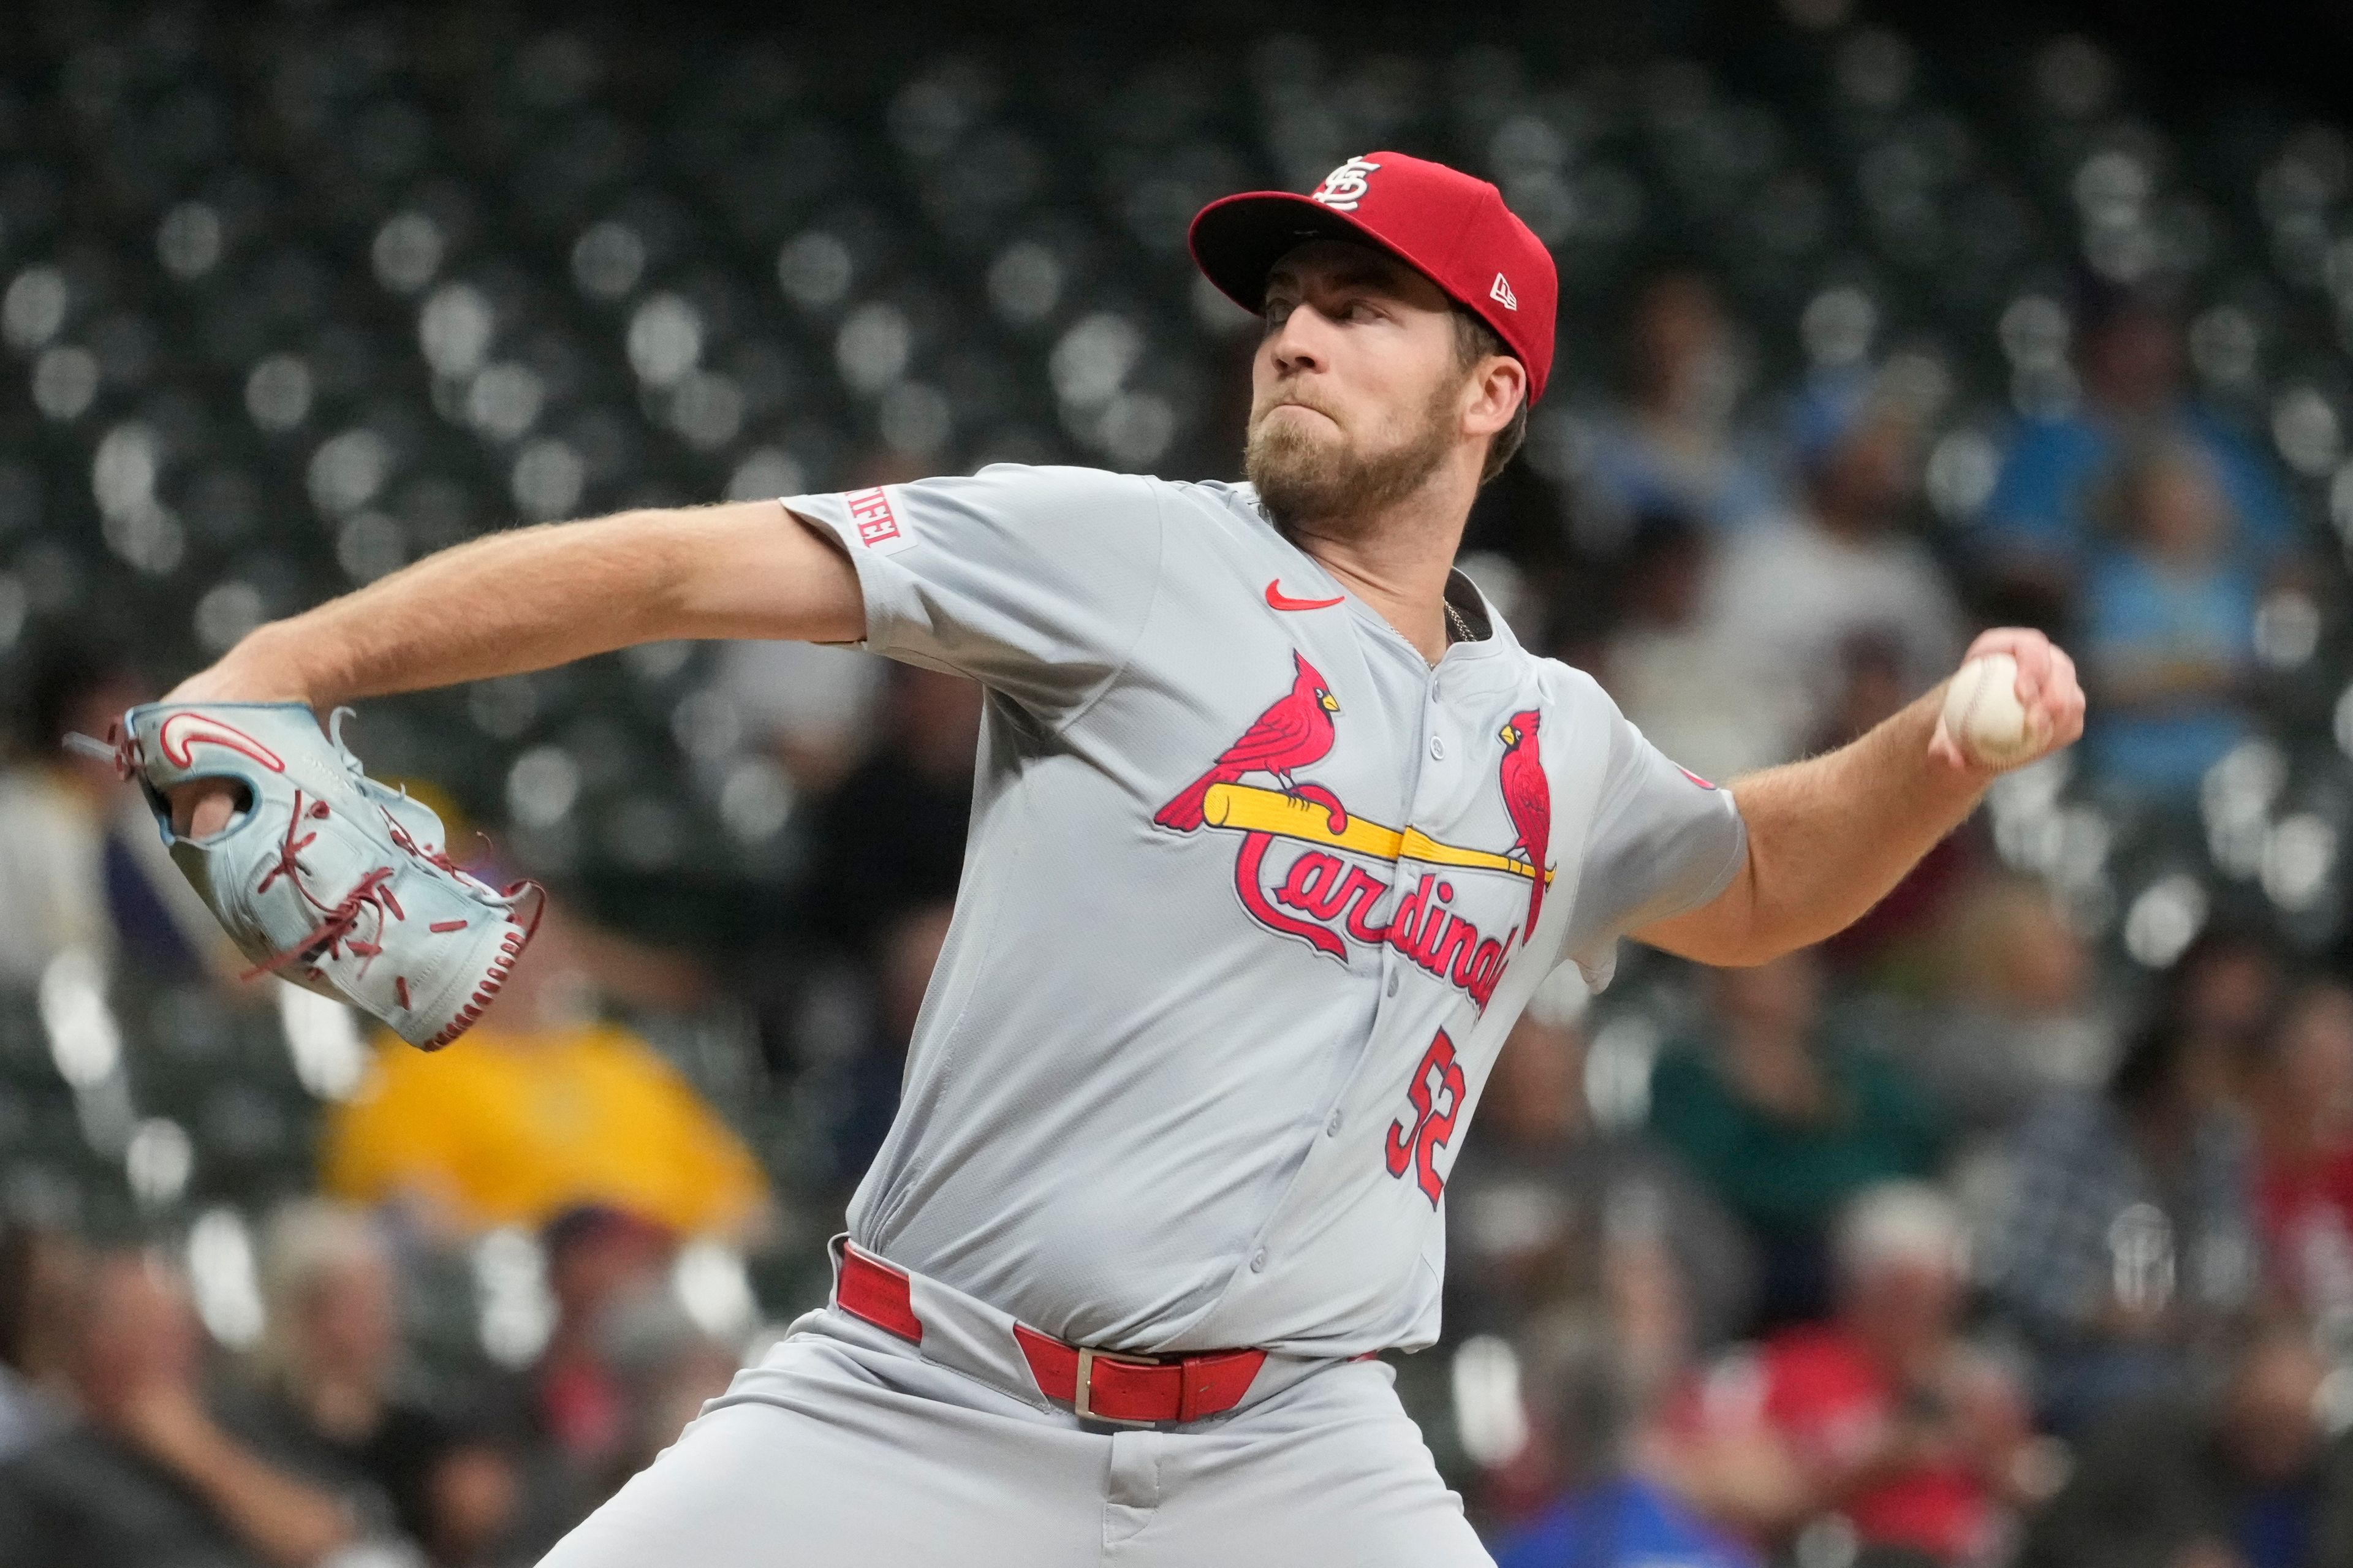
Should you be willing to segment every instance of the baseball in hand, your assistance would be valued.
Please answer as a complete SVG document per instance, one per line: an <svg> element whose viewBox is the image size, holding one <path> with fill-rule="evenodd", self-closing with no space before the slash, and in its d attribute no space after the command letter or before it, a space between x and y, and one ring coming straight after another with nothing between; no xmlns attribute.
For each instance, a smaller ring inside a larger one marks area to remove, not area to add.
<svg viewBox="0 0 2353 1568"><path fill-rule="evenodd" d="M1982 767L2005 768L2026 760L2039 751L2043 738L2034 732L2017 694L2018 666L2012 655L1997 651L1970 659L1962 666L1947 687L1943 710L1945 729L1970 761Z"/></svg>

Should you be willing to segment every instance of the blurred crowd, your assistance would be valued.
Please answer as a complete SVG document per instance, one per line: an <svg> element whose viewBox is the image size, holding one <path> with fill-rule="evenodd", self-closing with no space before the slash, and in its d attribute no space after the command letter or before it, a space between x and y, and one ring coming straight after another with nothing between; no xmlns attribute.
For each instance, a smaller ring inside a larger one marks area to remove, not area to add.
<svg viewBox="0 0 2353 1568"><path fill-rule="evenodd" d="M631 135L632 103L670 102L649 44L647 80L570 34L516 42L512 102L450 108L366 17L298 27L269 82L284 143L236 156L343 172L308 224L360 236L353 264L416 321L429 374L402 379L407 317L269 273L269 310L343 316L300 350L235 335L237 245L259 252L271 208L251 169L173 205L139 60L209 70L167 16L111 53L82 23L50 17L55 82L0 76L0 317L32 402L0 401L0 431L88 475L102 523L0 460L0 666L17 743L0 776L0 1559L63 1568L504 1568L533 1562L793 1319L823 1302L826 1240L894 1111L907 1044L957 894L981 697L963 681L854 651L748 643L634 651L559 676L487 683L438 705L371 704L351 727L358 754L442 812L452 848L552 886L540 935L486 1017L457 1047L426 1057L276 979L254 982L168 861L146 804L65 735L101 734L262 615L380 573L504 513L853 486L965 466L991 455L1229 476L1246 332L1150 237L1248 178L1219 146L1182 73L1144 80L1103 155L1198 135L1058 210L1018 97L967 62L926 67L889 105L880 153L831 132L817 88L744 68L683 119L678 155L733 173L692 198L728 207L736 173L800 194L710 233L775 253L790 331L750 305ZM2289 363L2295 313L2168 250L2161 138L2116 107L2113 68L2079 39L2033 62L2036 154L2064 174L2081 246L2031 265L1993 246L2010 214L1900 42L1836 6L1798 45L1830 84L1821 165L1858 166L1864 234L1880 271L1830 254L1791 65L1778 110L1714 94L1692 62L1571 91L1474 50L1431 92L1563 259L1567 375L1480 502L1462 561L1525 641L1589 670L1669 756L1732 781L1859 735L1951 670L1978 627L2027 624L2073 651L2091 695L2091 730L2072 753L2003 780L1987 808L1860 923L1820 948L1738 973L1630 949L1607 993L1567 972L1543 988L1503 1054L1450 1185L1445 1337L1396 1359L1400 1392L1504 1568L2332 1568L2353 1561L2353 1024L2337 843L2353 826L2340 451L2325 377L2264 402L2260 331ZM92 399L146 397L116 341L156 246L261 436L189 405L116 425L82 422ZM2334 132L2293 137L2263 178L2266 266L2353 317L2353 251L2326 248L2353 156ZM1333 126L1406 136L1415 123L1377 70L1324 97L1305 54L1282 39L1255 47L1250 85L1286 184L1310 184L1340 153L1283 113L1293 96L1328 107ZM912 192L942 272L986 278L969 342L890 265L893 235L871 207L824 207L812 170L882 168ZM78 168L137 217L31 261L37 175ZM1906 266L1950 298L1942 345L1885 329ZM165 601L192 559L223 572L186 629L120 610ZM158 88L154 112L222 168L237 138ZM626 322L627 370L599 382L579 320ZM270 444L326 434L308 412L346 397L352 423L294 462ZM1901 196L1949 202L1924 264ZM81 140L65 153L22 129L53 98ZM460 40L433 69L492 71L504 46ZM514 232L480 195L517 170ZM2206 254L2226 256L2227 202L2207 207ZM968 148L965 183L943 179L944 149Z"/></svg>

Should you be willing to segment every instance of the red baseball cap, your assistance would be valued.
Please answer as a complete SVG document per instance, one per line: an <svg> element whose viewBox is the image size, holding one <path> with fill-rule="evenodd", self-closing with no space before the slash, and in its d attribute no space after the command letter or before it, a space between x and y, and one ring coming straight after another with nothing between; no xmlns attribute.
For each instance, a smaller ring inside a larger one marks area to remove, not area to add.
<svg viewBox="0 0 2353 1568"><path fill-rule="evenodd" d="M1506 206L1495 185L1440 163L1391 152L1373 152L1350 159L1328 174L1311 195L1253 191L1209 203L1193 220L1187 240L1198 267L1217 288L1253 313L1261 313L1268 274L1283 255L1308 239L1329 237L1366 240L1398 257L1491 326L1527 370L1530 403L1543 394L1554 353L1557 284L1556 268L1546 246Z"/></svg>

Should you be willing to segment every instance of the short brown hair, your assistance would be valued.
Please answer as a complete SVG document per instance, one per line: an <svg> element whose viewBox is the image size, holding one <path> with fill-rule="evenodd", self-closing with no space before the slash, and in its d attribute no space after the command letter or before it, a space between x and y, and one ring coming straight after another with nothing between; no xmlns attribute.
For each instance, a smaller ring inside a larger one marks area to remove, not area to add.
<svg viewBox="0 0 2353 1568"><path fill-rule="evenodd" d="M1457 305L1452 311L1459 366L1466 372L1486 356L1511 354L1497 331L1466 308ZM1525 392L1509 423L1493 436L1479 481L1482 487L1500 474L1525 444L1528 420L1528 401Z"/></svg>

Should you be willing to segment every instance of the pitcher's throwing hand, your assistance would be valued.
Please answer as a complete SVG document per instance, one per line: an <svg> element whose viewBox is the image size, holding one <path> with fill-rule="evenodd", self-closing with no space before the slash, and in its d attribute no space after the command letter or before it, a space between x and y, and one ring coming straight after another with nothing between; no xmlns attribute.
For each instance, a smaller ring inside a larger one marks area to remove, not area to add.
<svg viewBox="0 0 2353 1568"><path fill-rule="evenodd" d="M2086 703L2072 658L2039 630L2004 626L1985 631L1973 641L1961 666L1966 677L1978 660L2006 656L2015 665L2013 715L1999 692L1982 693L1973 709L1957 713L1952 702L1943 708L1931 743L1932 754L1959 772L1997 773L2025 765L2073 743L2083 732ZM2000 715L1973 734L1955 732L1957 723L1967 728L1969 711L1982 712L1989 705L2001 708Z"/></svg>

